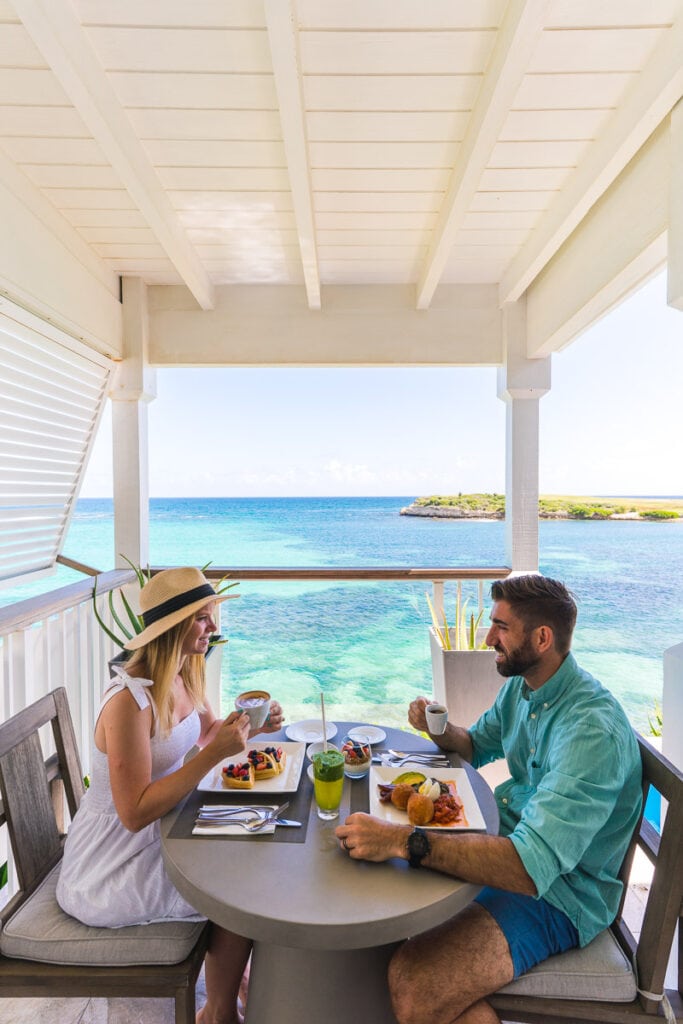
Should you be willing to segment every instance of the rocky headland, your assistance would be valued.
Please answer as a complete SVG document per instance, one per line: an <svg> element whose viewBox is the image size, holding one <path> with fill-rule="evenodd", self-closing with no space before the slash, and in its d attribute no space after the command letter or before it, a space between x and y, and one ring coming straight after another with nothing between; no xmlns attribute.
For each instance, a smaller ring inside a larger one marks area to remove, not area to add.
<svg viewBox="0 0 683 1024"><path fill-rule="evenodd" d="M683 499L608 498L558 496L544 496L539 499L539 519L576 520L618 520L673 521L683 519ZM418 498L411 504L401 509L399 514L436 519L474 520L481 519L494 519L501 520L505 518L505 500L503 495L478 493L453 496L434 496Z"/></svg>

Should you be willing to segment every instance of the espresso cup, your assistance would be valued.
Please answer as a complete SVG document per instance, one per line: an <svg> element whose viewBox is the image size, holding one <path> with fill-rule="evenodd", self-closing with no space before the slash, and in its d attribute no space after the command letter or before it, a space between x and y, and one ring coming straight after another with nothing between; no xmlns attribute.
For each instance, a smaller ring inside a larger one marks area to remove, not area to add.
<svg viewBox="0 0 683 1024"><path fill-rule="evenodd" d="M448 718L448 711L445 705L437 703L427 705L425 709L425 714L428 731L434 735L441 735L445 730Z"/></svg>
<svg viewBox="0 0 683 1024"><path fill-rule="evenodd" d="M247 713L250 719L252 729L261 729L265 723L269 711L271 700L271 696L267 691L259 690L252 690L241 693L235 700L235 707L238 711Z"/></svg>

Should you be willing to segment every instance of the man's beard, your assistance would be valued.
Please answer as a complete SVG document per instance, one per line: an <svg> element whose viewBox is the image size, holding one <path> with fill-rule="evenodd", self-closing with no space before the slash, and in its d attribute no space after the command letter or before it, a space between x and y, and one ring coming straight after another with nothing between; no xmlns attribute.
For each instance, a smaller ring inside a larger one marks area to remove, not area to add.
<svg viewBox="0 0 683 1024"><path fill-rule="evenodd" d="M500 662L496 662L496 667L499 674L505 677L518 676L523 676L538 664L540 659L534 652L528 635L525 635L524 641L520 646L506 654L504 651L499 651L503 656L505 660Z"/></svg>

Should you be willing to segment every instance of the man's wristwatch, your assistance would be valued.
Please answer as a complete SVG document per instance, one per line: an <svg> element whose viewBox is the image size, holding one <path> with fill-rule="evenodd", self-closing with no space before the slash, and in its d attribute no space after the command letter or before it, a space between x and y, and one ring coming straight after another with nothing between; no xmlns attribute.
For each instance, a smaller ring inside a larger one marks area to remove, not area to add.
<svg viewBox="0 0 683 1024"><path fill-rule="evenodd" d="M421 828L415 827L412 832L408 835L407 842L407 850L409 866L412 868L416 868L420 867L423 859L430 853L431 847L427 833Z"/></svg>

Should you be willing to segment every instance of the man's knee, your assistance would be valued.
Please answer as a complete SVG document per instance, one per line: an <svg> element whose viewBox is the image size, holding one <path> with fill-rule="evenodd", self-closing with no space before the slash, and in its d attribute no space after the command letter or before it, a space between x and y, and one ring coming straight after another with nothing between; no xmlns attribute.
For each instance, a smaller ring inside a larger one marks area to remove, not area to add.
<svg viewBox="0 0 683 1024"><path fill-rule="evenodd" d="M421 1008L415 1003L419 1000L418 991L420 985L416 983L414 972L415 960L410 956L412 944L410 939L395 951L390 962L388 972L388 981L392 1004L397 1021L401 1024L415 1024L422 1019L415 1015Z"/></svg>
<svg viewBox="0 0 683 1024"><path fill-rule="evenodd" d="M507 940L488 912L474 903L455 918L406 942L394 953L389 967L388 980L394 1012L399 1024L438 1024L455 1020L470 1007L512 979L514 973Z"/></svg>

